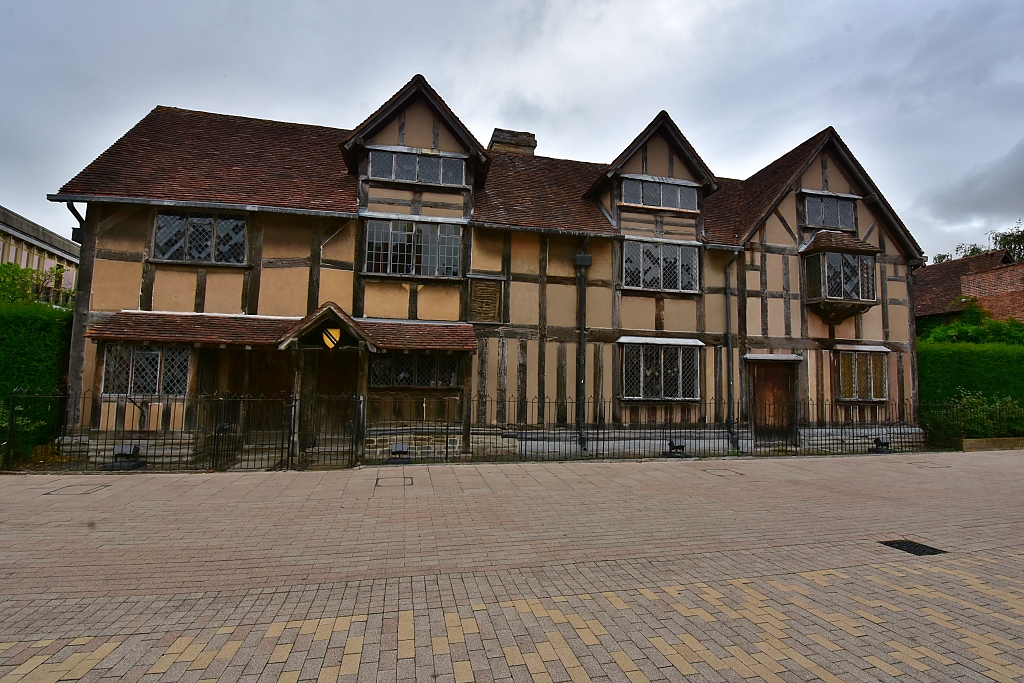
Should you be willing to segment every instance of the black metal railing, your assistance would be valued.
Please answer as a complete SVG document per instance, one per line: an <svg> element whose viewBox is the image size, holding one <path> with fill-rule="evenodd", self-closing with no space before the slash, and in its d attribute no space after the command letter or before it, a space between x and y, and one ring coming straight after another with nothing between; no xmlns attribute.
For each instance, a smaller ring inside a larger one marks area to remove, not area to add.
<svg viewBox="0 0 1024 683"><path fill-rule="evenodd" d="M367 464L475 461L511 461L685 457L799 455L903 452L960 448L960 439L990 436L1024 436L1024 412L1012 402L966 409L963 404L914 405L900 402L760 404L712 402L633 402L602 399L585 401L580 424L575 402L511 398L502 401L474 398L467 407L458 394L419 395L317 396L299 400L293 397L117 395L34 395L16 391L0 405L0 449L4 469L91 471L145 469L151 471L336 468Z"/></svg>

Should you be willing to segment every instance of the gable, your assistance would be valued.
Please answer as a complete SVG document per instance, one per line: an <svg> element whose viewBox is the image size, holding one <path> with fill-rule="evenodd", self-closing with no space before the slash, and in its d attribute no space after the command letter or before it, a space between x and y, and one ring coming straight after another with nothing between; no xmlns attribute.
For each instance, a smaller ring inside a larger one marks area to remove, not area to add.
<svg viewBox="0 0 1024 683"><path fill-rule="evenodd" d="M467 149L458 139L456 134L424 99L418 97L397 111L383 124L383 128L368 141L371 145L401 146L464 154L468 153Z"/></svg>
<svg viewBox="0 0 1024 683"><path fill-rule="evenodd" d="M659 132L650 136L619 168L620 172L630 174L642 174L659 177L676 178L699 182L697 173L687 161L684 153Z"/></svg>

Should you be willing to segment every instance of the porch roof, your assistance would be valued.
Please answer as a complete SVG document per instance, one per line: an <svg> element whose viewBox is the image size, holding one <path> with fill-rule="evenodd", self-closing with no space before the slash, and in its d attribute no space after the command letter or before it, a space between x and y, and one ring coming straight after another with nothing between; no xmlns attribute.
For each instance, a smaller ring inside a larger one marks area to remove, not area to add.
<svg viewBox="0 0 1024 683"><path fill-rule="evenodd" d="M477 341L473 325L466 323L399 320L362 318L354 320L378 348L388 350L442 350L473 351L477 350Z"/></svg>
<svg viewBox="0 0 1024 683"><path fill-rule="evenodd" d="M293 317L261 316L233 314L195 313L177 312L173 313L131 310L124 310L116 313L90 326L86 336L91 338L130 341L174 343L193 343L259 346L272 346L300 319Z"/></svg>

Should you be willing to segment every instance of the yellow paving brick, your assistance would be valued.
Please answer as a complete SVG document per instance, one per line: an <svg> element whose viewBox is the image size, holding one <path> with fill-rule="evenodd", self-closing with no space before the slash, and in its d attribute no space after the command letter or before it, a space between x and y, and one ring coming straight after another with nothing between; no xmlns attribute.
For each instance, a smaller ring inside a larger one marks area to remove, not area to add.
<svg viewBox="0 0 1024 683"><path fill-rule="evenodd" d="M193 661L205 648L206 643L192 643L182 651L178 656L177 661Z"/></svg>
<svg viewBox="0 0 1024 683"><path fill-rule="evenodd" d="M216 659L230 659L234 657L243 641L239 640L229 640L224 644L216 654Z"/></svg>
<svg viewBox="0 0 1024 683"><path fill-rule="evenodd" d="M608 635L608 632L598 620L586 620L586 624L589 629L597 636Z"/></svg>
<svg viewBox="0 0 1024 683"><path fill-rule="evenodd" d="M865 656L864 660L888 674L892 676L900 676L906 674L903 671L889 664L874 656Z"/></svg>
<svg viewBox="0 0 1024 683"><path fill-rule="evenodd" d="M658 595L651 590L646 588L642 588L638 589L639 593L649 600L653 601L662 599Z"/></svg>
<svg viewBox="0 0 1024 683"><path fill-rule="evenodd" d="M412 640L398 640L397 657L399 659L410 659L415 658L415 642Z"/></svg>
<svg viewBox="0 0 1024 683"><path fill-rule="evenodd" d="M289 644L280 644L275 647L269 658L268 663L282 663L288 660L293 644Z"/></svg>
<svg viewBox="0 0 1024 683"><path fill-rule="evenodd" d="M195 658L189 668L189 670L203 670L210 666L215 659L218 652L216 651L205 651Z"/></svg>
<svg viewBox="0 0 1024 683"><path fill-rule="evenodd" d="M530 673L534 675L541 673L548 673L542 659L538 653L534 652L532 653L522 653L522 657Z"/></svg>
<svg viewBox="0 0 1024 683"><path fill-rule="evenodd" d="M470 608L474 611L483 611L487 609L487 608L486 604L472 604Z"/></svg>
<svg viewBox="0 0 1024 683"><path fill-rule="evenodd" d="M868 607L875 608L883 608L895 612L901 612L903 609L891 603L881 600L870 600L857 596L851 596L852 599Z"/></svg>
<svg viewBox="0 0 1024 683"><path fill-rule="evenodd" d="M749 672L753 675L747 677L759 676L769 683L786 683L762 662L757 659L755 655L748 653L738 646L729 646L725 648L734 656L729 659L730 666L742 676L744 675L737 667L733 667L731 663L733 659L737 660L744 665Z"/></svg>
<svg viewBox="0 0 1024 683"><path fill-rule="evenodd" d="M286 623L286 628L300 628L304 624L304 620L291 620Z"/></svg>
<svg viewBox="0 0 1024 683"><path fill-rule="evenodd" d="M286 628L287 622L275 622L270 624L270 625L264 636L266 638L277 638L281 636Z"/></svg>
<svg viewBox="0 0 1024 683"><path fill-rule="evenodd" d="M283 671L279 676L278 683L298 683L300 671Z"/></svg>
<svg viewBox="0 0 1024 683"><path fill-rule="evenodd" d="M45 647L55 642L55 639L43 639L37 641L29 647L36 648L40 648Z"/></svg>
<svg viewBox="0 0 1024 683"><path fill-rule="evenodd" d="M553 596L552 599L555 602L567 602L568 600L569 599L564 596L558 595L560 596Z"/></svg>
<svg viewBox="0 0 1024 683"><path fill-rule="evenodd" d="M449 640L445 637L433 637L431 641L433 654L437 655L450 654Z"/></svg>
<svg viewBox="0 0 1024 683"><path fill-rule="evenodd" d="M456 683L472 683L475 679L471 663L467 661L461 661L457 662L453 662L453 669Z"/></svg>
<svg viewBox="0 0 1024 683"><path fill-rule="evenodd" d="M399 611L398 622L398 640L414 640L414 614L412 610Z"/></svg>
<svg viewBox="0 0 1024 683"><path fill-rule="evenodd" d="M699 617L703 620L708 623L717 621L717 618L712 615L705 610L699 608L693 609L687 607L679 603L674 603L671 606L684 617Z"/></svg>
<svg viewBox="0 0 1024 683"><path fill-rule="evenodd" d="M317 683L337 683L340 673L341 666L330 666L328 667L322 667L319 672Z"/></svg>
<svg viewBox="0 0 1024 683"><path fill-rule="evenodd" d="M757 675L751 669L747 667L743 660L736 657L729 657L721 660L727 667L745 679L749 678L753 678Z"/></svg>
<svg viewBox="0 0 1024 683"><path fill-rule="evenodd" d="M807 634L810 639L832 652L841 651L843 648L837 645L825 637L819 634L811 633L812 634Z"/></svg>
<svg viewBox="0 0 1024 683"><path fill-rule="evenodd" d="M558 609L552 609L548 611L548 616L555 624L566 623L568 620L566 616Z"/></svg>
<svg viewBox="0 0 1024 683"><path fill-rule="evenodd" d="M878 624L885 623L886 620L875 616L864 610L853 610L853 613L873 623Z"/></svg>
<svg viewBox="0 0 1024 683"><path fill-rule="evenodd" d="M347 639L344 651L344 655L355 654L361 654L364 638L363 636L351 636Z"/></svg>
<svg viewBox="0 0 1024 683"><path fill-rule="evenodd" d="M188 637L179 637L169 646L165 652L165 654L179 654L185 651L185 650L191 643L194 639L194 637L190 636Z"/></svg>
<svg viewBox="0 0 1024 683"><path fill-rule="evenodd" d="M658 637L648 639L659 651L682 675L696 674L697 672L684 657L677 652L662 638Z"/></svg>
<svg viewBox="0 0 1024 683"><path fill-rule="evenodd" d="M521 652L518 646L508 646L502 648L506 661L509 666L514 666L525 665L525 661Z"/></svg>
<svg viewBox="0 0 1024 683"><path fill-rule="evenodd" d="M630 671L638 670L638 668L633 660L623 651L615 651L609 653L622 670L627 673Z"/></svg>
<svg viewBox="0 0 1024 683"><path fill-rule="evenodd" d="M216 633L219 635L229 634L233 633L236 627L229 626L225 626L218 629Z"/></svg>
<svg viewBox="0 0 1024 683"><path fill-rule="evenodd" d="M81 637L73 640L69 645L75 646L79 646L88 643L93 639L90 637ZM3 650L2 646L0 646L0 650Z"/></svg>
<svg viewBox="0 0 1024 683"><path fill-rule="evenodd" d="M475 618L469 618L461 620L462 630L464 634L474 634L479 633L479 630L477 622Z"/></svg>
<svg viewBox="0 0 1024 683"><path fill-rule="evenodd" d="M775 580L768 580L767 583L780 590L786 592L795 592L807 596L811 596L811 591L803 587L796 585L787 585Z"/></svg>
<svg viewBox="0 0 1024 683"><path fill-rule="evenodd" d="M351 623L355 620L351 617L336 617L334 625L332 628L332 632L338 632L345 631L349 630Z"/></svg>
<svg viewBox="0 0 1024 683"><path fill-rule="evenodd" d="M361 654L344 654L342 660L340 670L341 675L357 674L359 669Z"/></svg>
<svg viewBox="0 0 1024 683"><path fill-rule="evenodd" d="M913 649L927 657L943 665L950 665L955 664L955 661L944 656L924 646L918 646Z"/></svg>
<svg viewBox="0 0 1024 683"><path fill-rule="evenodd" d="M326 619L322 619L315 630L313 640L318 641L329 640L333 631L336 619L332 618L328 618Z"/></svg>
<svg viewBox="0 0 1024 683"><path fill-rule="evenodd" d="M613 592L609 591L601 593L616 609L621 610L629 609L629 606Z"/></svg>
<svg viewBox="0 0 1024 683"><path fill-rule="evenodd" d="M584 593L582 594L577 594L577 598L581 600L591 600L593 599L591 595L589 594Z"/></svg>
<svg viewBox="0 0 1024 683"><path fill-rule="evenodd" d="M537 651L543 661L555 661L560 659L550 642L539 642L541 643L536 643Z"/></svg>
<svg viewBox="0 0 1024 683"><path fill-rule="evenodd" d="M165 673L177 659L177 653L171 653L169 654L165 654L160 657L148 671L149 674L160 673Z"/></svg>

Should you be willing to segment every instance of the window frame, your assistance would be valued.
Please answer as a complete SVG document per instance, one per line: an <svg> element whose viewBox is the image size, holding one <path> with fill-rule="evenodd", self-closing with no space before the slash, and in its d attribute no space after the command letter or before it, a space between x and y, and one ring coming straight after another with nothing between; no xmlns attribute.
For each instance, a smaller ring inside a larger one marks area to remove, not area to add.
<svg viewBox="0 0 1024 683"><path fill-rule="evenodd" d="M802 189L800 193L799 210L799 226L811 229L819 229L838 230L848 232L856 232L858 223L857 202L862 198L857 195L824 191ZM836 225L826 225L824 199L834 199L836 203ZM811 222L808 201L815 200L819 202L818 212L819 216L818 222ZM844 224L842 206L847 203L851 206L849 224Z"/></svg>
<svg viewBox="0 0 1024 683"><path fill-rule="evenodd" d="M460 357L456 354L432 353L375 353L370 355L370 371L368 379L368 389L373 390L428 391L453 391L462 390L464 381L461 371ZM454 384L442 385L438 383L441 367L441 359L449 359L454 365ZM400 384L396 382L397 366L399 360L410 363L411 383L407 384ZM431 360L433 381L429 384L420 384L421 366L426 358ZM378 383L375 376L386 360L390 367L389 373L391 377L390 383L385 384Z"/></svg>
<svg viewBox="0 0 1024 683"><path fill-rule="evenodd" d="M200 264L218 267L247 267L249 263L250 234L247 215L243 213L185 209L174 211L157 211L154 218L155 223L153 233L151 261L176 264ZM159 247L157 241L161 216L183 217L184 221L181 243L174 251L181 250L181 258L167 258L158 253ZM218 260L221 221L240 221L242 226L242 251L240 260ZM190 258L189 253L193 218L212 218L209 241L209 258Z"/></svg>
<svg viewBox="0 0 1024 683"><path fill-rule="evenodd" d="M880 403L888 400L888 353L876 351L839 350L833 351L835 359L835 401L843 403ZM861 395L859 383L862 376L861 367L862 361L870 387L870 396ZM881 379L876 378L876 371L881 367ZM849 369L847 370L846 360L849 359ZM882 391L879 397L877 390L880 387ZM846 386L847 381L852 384Z"/></svg>
<svg viewBox="0 0 1024 683"><path fill-rule="evenodd" d="M469 157L463 154L397 146L373 145L367 145L366 167L365 176L367 180L374 181L400 183L408 183L443 188L467 188L467 165ZM398 155L404 155L416 157L416 169L415 178L398 178ZM438 178L437 182L419 179L422 159L438 159ZM446 162L457 161L461 162L461 183L444 183ZM387 154L391 156L390 173L386 175L375 175L373 159L374 154Z"/></svg>
<svg viewBox="0 0 1024 683"><path fill-rule="evenodd" d="M662 344L654 343L620 342L622 383L621 401L671 402L693 402L701 400L700 373L700 346L686 344ZM674 350L678 355L678 396L665 396L665 349ZM645 373L647 354L657 351L659 379L661 389L660 396L646 395ZM626 375L630 370L627 364L628 355L632 349L636 349L638 353L637 357L639 364L637 371L639 386L639 396L627 394L632 383ZM683 365L687 354L692 354L692 395L683 397L684 379Z"/></svg>
<svg viewBox="0 0 1024 683"><path fill-rule="evenodd" d="M106 396L152 396L174 398L188 396L192 360L190 348L182 345L160 345L125 343L108 343L104 349L104 360L101 395ZM157 390L152 392L135 390L137 367L136 359L140 350L148 356L155 354L157 358L157 370L153 381ZM167 374L168 354L173 351L175 355L184 358L183 386L181 391L166 391L168 379ZM126 391L111 391L111 363L115 360L114 355L128 352L128 367L124 382Z"/></svg>
<svg viewBox="0 0 1024 683"><path fill-rule="evenodd" d="M691 242L627 238L623 240L620 268L621 286L624 291L674 292L690 294L700 294L700 288L702 259L700 245ZM646 286L645 265L649 250L657 247L660 267L659 287ZM676 277L677 287L665 288L665 247L676 248ZM630 250L636 249L639 244L639 284L628 284L627 271L627 261L630 257ZM684 254L687 249L692 250L693 254L689 261L694 271L692 277L692 288L684 288L684 279L683 275L685 262Z"/></svg>
<svg viewBox="0 0 1024 683"><path fill-rule="evenodd" d="M464 226L458 223L413 221L379 218L367 218L364 225L362 276L418 278L437 280L457 280L463 278L462 265L462 255ZM396 251L396 243L394 239L396 224L409 227L409 231L401 230L408 237L403 243L404 248ZM433 259L434 274L420 272L425 258ZM385 224L387 228L386 240L376 240L372 244L380 246L371 251L371 239L382 234L378 232ZM386 270L371 270L370 265L381 266L384 254L387 255ZM404 259L408 259L407 272L400 272ZM434 241L423 241L432 231ZM442 229L451 229L455 232L442 234Z"/></svg>
<svg viewBox="0 0 1024 683"><path fill-rule="evenodd" d="M851 253L851 252L822 251L804 255L805 280L807 284L807 301L839 301L873 303L877 302L877 259L872 255ZM858 298L846 297L846 259L856 259L857 268ZM830 295L829 255L839 258L839 296ZM870 264L867 272L871 272L871 280L868 284L864 278L866 264ZM818 279L813 279L811 273L817 270ZM817 294L812 288L813 284L817 284ZM816 269L812 266L816 261L818 265ZM865 295L870 291L870 299Z"/></svg>
<svg viewBox="0 0 1024 683"><path fill-rule="evenodd" d="M701 210L700 184L682 179L652 176L641 174L619 174L619 202L621 206L675 211L691 214L699 214ZM678 206L682 203L681 198L677 193L677 206L664 205L664 191L663 186L671 186L680 189L684 187L694 190L693 208ZM640 182L640 202L627 201L625 185L626 181ZM657 204L645 202L649 187L657 184L659 200Z"/></svg>

